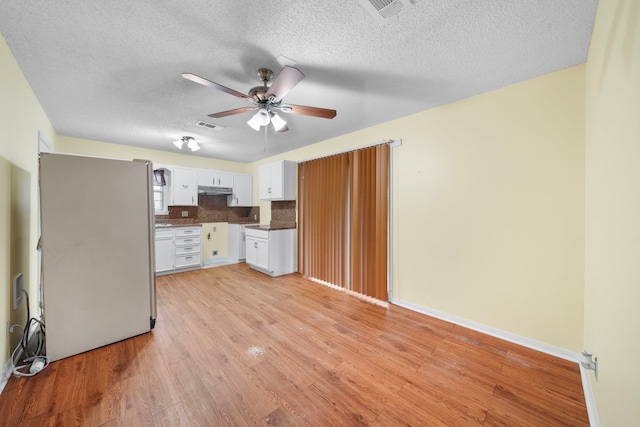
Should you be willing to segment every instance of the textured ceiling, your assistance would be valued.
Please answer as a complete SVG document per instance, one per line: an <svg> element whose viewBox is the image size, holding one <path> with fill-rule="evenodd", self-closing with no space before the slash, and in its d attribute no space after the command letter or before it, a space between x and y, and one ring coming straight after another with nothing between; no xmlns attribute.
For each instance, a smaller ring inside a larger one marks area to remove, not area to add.
<svg viewBox="0 0 640 427"><path fill-rule="evenodd" d="M597 4L597 0L415 0L413 6L381 24L357 0L329 1L146 0L74 0L1 0L0 5L0 30L58 134L155 149L179 152L170 142L184 136L193 136L204 147L193 155L243 162L250 162L585 62ZM253 131L246 123L253 112L212 120L207 114L251 105L246 101L181 78L181 73L191 72L243 93L260 84L256 70L265 66L277 73L284 63L281 56L291 59L306 76L285 98L285 102L338 110L333 120L282 113L291 131L276 134L270 127L265 151L265 133ZM201 120L223 126L214 130L195 125Z"/></svg>

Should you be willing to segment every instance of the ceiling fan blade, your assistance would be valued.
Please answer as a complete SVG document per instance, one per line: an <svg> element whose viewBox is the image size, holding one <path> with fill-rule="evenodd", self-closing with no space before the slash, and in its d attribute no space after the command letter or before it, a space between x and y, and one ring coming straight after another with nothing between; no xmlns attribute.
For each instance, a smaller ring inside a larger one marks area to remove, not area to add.
<svg viewBox="0 0 640 427"><path fill-rule="evenodd" d="M336 110L305 106L289 104L279 106L281 111L285 113L311 116L330 119L334 118L337 114Z"/></svg>
<svg viewBox="0 0 640 427"><path fill-rule="evenodd" d="M207 116L214 118L220 118L228 116L242 113L248 111L257 109L259 107L243 107L235 109L224 111L222 112L210 114Z"/></svg>
<svg viewBox="0 0 640 427"><path fill-rule="evenodd" d="M189 73L183 73L182 77L186 79L202 85L210 87L237 97L247 99L254 102L252 98L244 94L224 86L206 79L202 77Z"/></svg>
<svg viewBox="0 0 640 427"><path fill-rule="evenodd" d="M284 96L304 78L304 74L294 67L288 66L284 66L281 71L272 84L265 95L265 98L268 99L273 96L276 103L280 101Z"/></svg>

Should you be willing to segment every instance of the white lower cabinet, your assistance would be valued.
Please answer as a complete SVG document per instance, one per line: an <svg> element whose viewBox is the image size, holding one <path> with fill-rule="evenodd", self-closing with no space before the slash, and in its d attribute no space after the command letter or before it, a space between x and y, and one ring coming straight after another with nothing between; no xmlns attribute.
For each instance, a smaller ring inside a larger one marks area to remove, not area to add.
<svg viewBox="0 0 640 427"><path fill-rule="evenodd" d="M174 230L163 229L161 230L156 230L155 239L155 269L156 273L174 270L174 262L175 258L174 251Z"/></svg>
<svg viewBox="0 0 640 427"><path fill-rule="evenodd" d="M159 275L199 268L201 267L201 226L189 226L187 227L174 227L162 229L156 229L155 244L156 252L155 256L156 260L156 273Z"/></svg>
<svg viewBox="0 0 640 427"><path fill-rule="evenodd" d="M201 267L201 226L197 227L179 227L175 228L175 257L176 269L191 267Z"/></svg>
<svg viewBox="0 0 640 427"><path fill-rule="evenodd" d="M272 276L278 276L295 272L297 268L297 252L296 229L272 230L247 227L245 231L246 241L246 261L251 268Z"/></svg>
<svg viewBox="0 0 640 427"><path fill-rule="evenodd" d="M238 261L246 259L246 251L245 224L228 224L228 253L230 258Z"/></svg>

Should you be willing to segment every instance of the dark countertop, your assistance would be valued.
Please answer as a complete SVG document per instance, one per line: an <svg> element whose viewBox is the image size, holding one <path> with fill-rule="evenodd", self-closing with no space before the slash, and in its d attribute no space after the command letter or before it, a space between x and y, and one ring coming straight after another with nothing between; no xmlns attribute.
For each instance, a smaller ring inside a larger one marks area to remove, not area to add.
<svg viewBox="0 0 640 427"><path fill-rule="evenodd" d="M154 228L158 228L187 227L196 227L200 226L201 228L202 224L200 223L192 223L184 224L164 223L156 223Z"/></svg>
<svg viewBox="0 0 640 427"><path fill-rule="evenodd" d="M245 228L253 229L271 231L276 230L295 229L297 228L295 224L291 225L278 225L263 224L259 225L254 225L248 226Z"/></svg>
<svg viewBox="0 0 640 427"><path fill-rule="evenodd" d="M178 223L173 221L171 222L156 222L155 227L158 228L180 227L197 226L202 226L204 223L194 222L190 222ZM240 222L234 221L232 222L228 222L228 224L254 225L260 225L256 222Z"/></svg>

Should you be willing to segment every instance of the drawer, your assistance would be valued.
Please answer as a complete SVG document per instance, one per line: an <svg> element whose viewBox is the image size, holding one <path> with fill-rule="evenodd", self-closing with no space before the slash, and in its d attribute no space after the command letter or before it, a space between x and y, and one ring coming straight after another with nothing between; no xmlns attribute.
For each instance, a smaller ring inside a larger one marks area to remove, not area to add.
<svg viewBox="0 0 640 427"><path fill-rule="evenodd" d="M185 236L200 236L201 234L201 227L190 227L188 228L176 228L175 231L175 235L176 237Z"/></svg>
<svg viewBox="0 0 640 427"><path fill-rule="evenodd" d="M245 235L248 237L254 237L263 239L268 240L269 238L269 230L260 230L256 229L246 228L245 231Z"/></svg>
<svg viewBox="0 0 640 427"><path fill-rule="evenodd" d="M175 245L178 246L188 245L191 246L200 246L200 236L196 236L194 237L176 237L175 241Z"/></svg>
<svg viewBox="0 0 640 427"><path fill-rule="evenodd" d="M196 254L200 253L200 248L199 244L194 246L176 246L175 248L175 252L176 256L178 256L188 254Z"/></svg>
<svg viewBox="0 0 640 427"><path fill-rule="evenodd" d="M169 230L165 229L161 230L156 229L155 232L155 238L158 239L168 239L173 238L174 232L173 230Z"/></svg>
<svg viewBox="0 0 640 427"><path fill-rule="evenodd" d="M176 255L175 264L176 269L181 268L193 266L199 266L201 263L201 257L200 253L196 254L188 255L189 254L177 256Z"/></svg>

